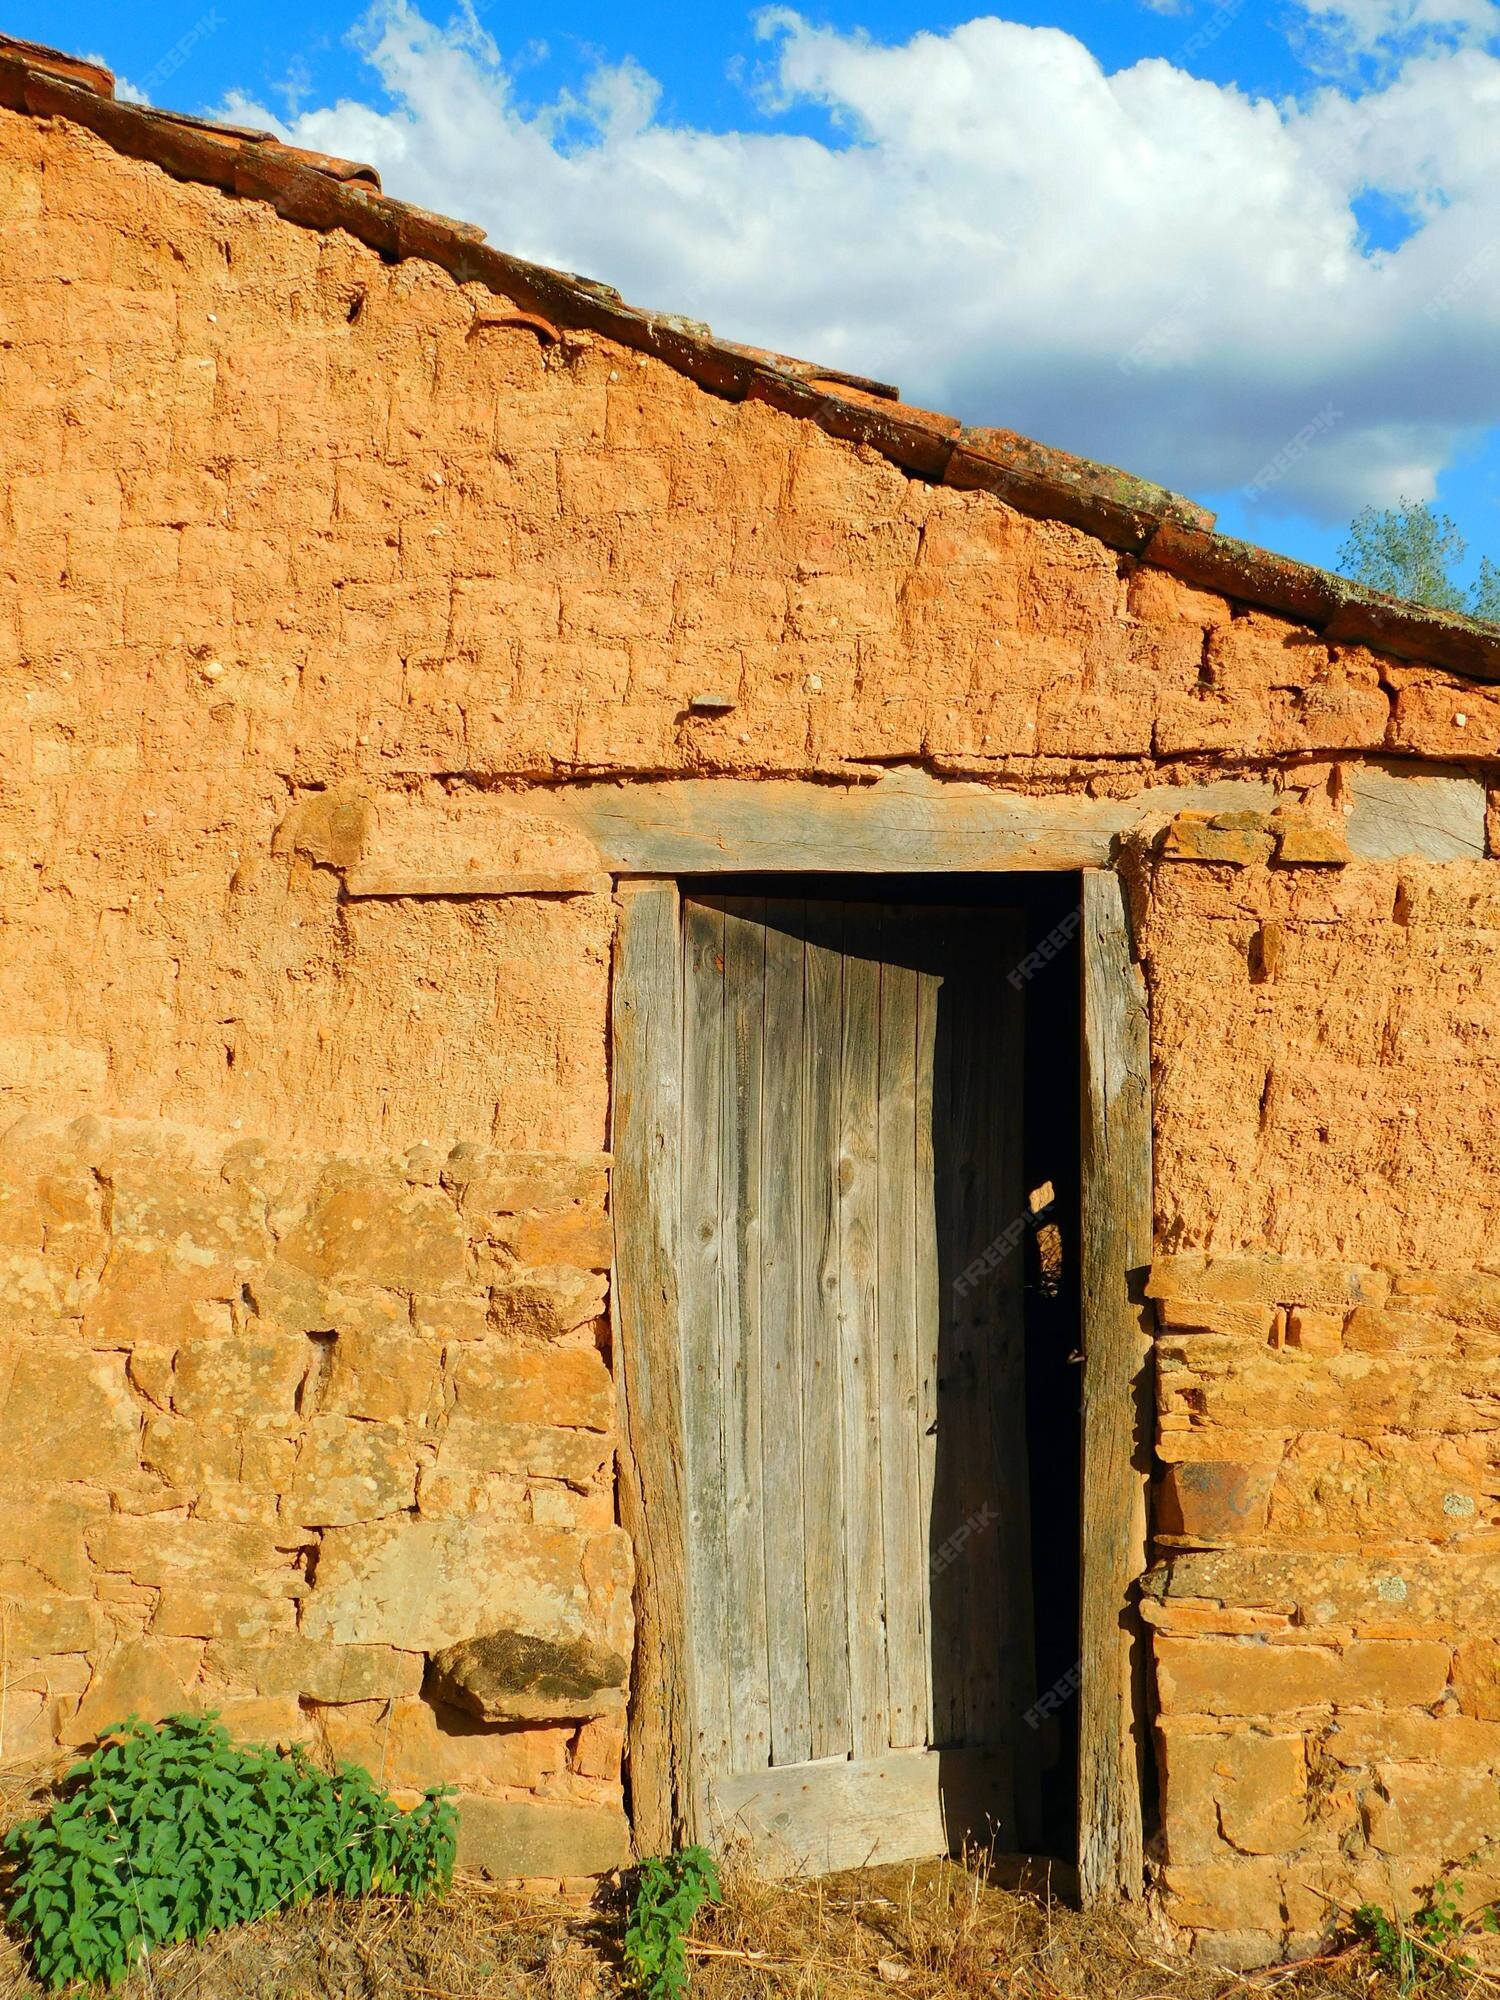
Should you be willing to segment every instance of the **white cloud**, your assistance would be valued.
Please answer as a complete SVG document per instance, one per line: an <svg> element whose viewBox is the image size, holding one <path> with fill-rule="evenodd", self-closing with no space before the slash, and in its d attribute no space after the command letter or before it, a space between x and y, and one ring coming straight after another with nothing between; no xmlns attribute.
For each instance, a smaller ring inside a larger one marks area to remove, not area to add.
<svg viewBox="0 0 1500 2000"><path fill-rule="evenodd" d="M1387 66L1408 54L1441 47L1481 46L1500 35L1500 7L1492 0L1294 0L1308 18L1309 48L1336 62L1365 58Z"/></svg>
<svg viewBox="0 0 1500 2000"><path fill-rule="evenodd" d="M1071 35L985 17L896 45L816 27L784 9L764 16L768 103L828 114L837 143L770 128L715 133L663 120L656 83L633 62L600 65L584 90L523 107L508 63L473 20L435 28L406 0L377 0L360 40L394 108L347 101L283 121L237 98L225 110L323 150L374 160L394 194L485 225L493 241L522 255L610 280L635 302L707 319L720 333L896 380L910 398L1024 431L1196 492L1240 488L1329 405L1339 411L1264 502L1344 519L1362 503L1430 493L1437 471L1467 440L1500 421L1500 254L1485 256L1500 237L1500 59L1477 47L1426 50L1362 100L1328 86L1303 104L1275 105L1151 59L1110 75ZM1408 207L1420 226L1397 251L1364 255L1350 201L1372 185Z"/></svg>

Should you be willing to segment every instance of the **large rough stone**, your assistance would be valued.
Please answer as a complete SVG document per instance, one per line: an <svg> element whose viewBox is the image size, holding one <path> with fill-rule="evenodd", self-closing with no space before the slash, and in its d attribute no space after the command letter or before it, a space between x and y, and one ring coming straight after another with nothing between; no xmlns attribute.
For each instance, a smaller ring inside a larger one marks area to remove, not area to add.
<svg viewBox="0 0 1500 2000"><path fill-rule="evenodd" d="M8 1492L4 1502L4 1538L0 1545L0 1595L86 1594L93 1584L85 1541L85 1531L109 1513L109 1501L104 1494L82 1497L43 1490L34 1498Z"/></svg>
<svg viewBox="0 0 1500 2000"><path fill-rule="evenodd" d="M505 1277L490 1289L489 1324L500 1337L555 1340L599 1318L605 1309L608 1282L602 1274L587 1273L571 1268L529 1270L517 1278Z"/></svg>
<svg viewBox="0 0 1500 2000"><path fill-rule="evenodd" d="M1390 1289L1390 1278L1382 1272L1341 1263L1263 1255L1213 1255L1194 1251L1156 1258L1151 1267L1145 1293L1149 1298L1168 1300L1179 1298L1235 1304L1350 1306L1382 1303Z"/></svg>
<svg viewBox="0 0 1500 2000"><path fill-rule="evenodd" d="M454 1203L440 1190L411 1186L396 1176L382 1176L353 1166L329 1171L306 1217L281 1241L279 1260L324 1280L346 1278L367 1285L410 1293L438 1291L463 1282L467 1237Z"/></svg>
<svg viewBox="0 0 1500 2000"><path fill-rule="evenodd" d="M382 1646L338 1646L292 1633L258 1645L228 1640L211 1643L203 1659L204 1678L253 1691L259 1696L295 1696L326 1703L356 1702L416 1695L422 1686L423 1655Z"/></svg>
<svg viewBox="0 0 1500 2000"><path fill-rule="evenodd" d="M537 1719L582 1720L623 1711L630 1664L623 1656L582 1637L562 1642L515 1630L500 1630L440 1650L431 1660L429 1687L434 1697L491 1722Z"/></svg>
<svg viewBox="0 0 1500 2000"><path fill-rule="evenodd" d="M173 1378L172 1404L179 1415L214 1422L248 1419L290 1425L295 1418L297 1395L311 1360L308 1341L294 1335L196 1340L180 1349Z"/></svg>
<svg viewBox="0 0 1500 2000"><path fill-rule="evenodd" d="M150 1722L188 1709L189 1698L181 1672L181 1657L170 1644L152 1640L132 1640L116 1648L95 1669L86 1692L69 1729L68 1741L85 1743L132 1713Z"/></svg>
<svg viewBox="0 0 1500 2000"><path fill-rule="evenodd" d="M359 1329L340 1333L333 1343L319 1397L322 1411L369 1419L410 1420L426 1425L442 1410L442 1343L415 1335L408 1326L405 1331L385 1333Z"/></svg>
<svg viewBox="0 0 1500 2000"><path fill-rule="evenodd" d="M142 1416L128 1382L123 1355L29 1346L0 1349L0 1435L13 1443L0 1457L0 1484L31 1486L38 1476L107 1482L131 1476L137 1469Z"/></svg>
<svg viewBox="0 0 1500 2000"><path fill-rule="evenodd" d="M435 1784L449 1784L480 1792L534 1791L557 1782L568 1771L571 1730L565 1726L491 1728L472 1716L419 1699L399 1699L393 1702L356 1702L317 1709L316 1723L335 1758L363 1766L388 1786L419 1789Z"/></svg>
<svg viewBox="0 0 1500 2000"><path fill-rule="evenodd" d="M596 1210L602 1209L608 1188L608 1163L598 1156L570 1156L551 1154L481 1154L459 1147L449 1159L443 1178L461 1190L462 1209L475 1231L487 1231L498 1218L581 1206Z"/></svg>
<svg viewBox="0 0 1500 2000"><path fill-rule="evenodd" d="M301 1586L300 1574L293 1566L294 1551L313 1537L292 1529L208 1519L164 1519L157 1516L111 1515L86 1530L85 1541L91 1559L101 1570L129 1576L136 1582L156 1586L186 1584L215 1589L231 1579L241 1588L257 1587L288 1594Z"/></svg>
<svg viewBox="0 0 1500 2000"><path fill-rule="evenodd" d="M195 1308L203 1302L230 1300L243 1278L264 1262L270 1251L269 1237L252 1192L211 1175L152 1163L148 1168L123 1167L112 1175L110 1252L97 1291L85 1315L85 1331L91 1338L129 1341L143 1336L190 1338L203 1324Z"/></svg>
<svg viewBox="0 0 1500 2000"><path fill-rule="evenodd" d="M286 1508L293 1521L310 1526L344 1525L377 1519L408 1510L416 1503L416 1464L412 1441L402 1425L323 1415L312 1419L301 1442Z"/></svg>
<svg viewBox="0 0 1500 2000"><path fill-rule="evenodd" d="M1458 1648L1454 1660L1453 1683L1463 1715L1489 1723L1500 1722L1500 1641L1487 1637L1468 1640Z"/></svg>
<svg viewBox="0 0 1500 2000"><path fill-rule="evenodd" d="M576 1535L493 1518L457 1516L394 1520L330 1530L323 1536L315 1585L304 1607L302 1628L307 1635L343 1644L368 1643L432 1652L466 1639L476 1632L511 1625L552 1638L577 1638L589 1625L589 1603Z"/></svg>
<svg viewBox="0 0 1500 2000"><path fill-rule="evenodd" d="M465 1415L510 1423L573 1427L605 1432L612 1428L614 1417L613 1388L609 1372L595 1346L541 1349L504 1343L486 1343L459 1352L452 1365L452 1381L458 1408Z"/></svg>
<svg viewBox="0 0 1500 2000"><path fill-rule="evenodd" d="M564 1429L544 1425L477 1420L455 1413L438 1448L437 1471L442 1477L452 1479L467 1475L522 1474L537 1478L558 1479L580 1489L595 1483L613 1454L609 1440L596 1431Z"/></svg>
<svg viewBox="0 0 1500 2000"><path fill-rule="evenodd" d="M501 1880L601 1875L629 1864L632 1856L629 1828L622 1809L553 1805L463 1797L459 1799L458 1865Z"/></svg>

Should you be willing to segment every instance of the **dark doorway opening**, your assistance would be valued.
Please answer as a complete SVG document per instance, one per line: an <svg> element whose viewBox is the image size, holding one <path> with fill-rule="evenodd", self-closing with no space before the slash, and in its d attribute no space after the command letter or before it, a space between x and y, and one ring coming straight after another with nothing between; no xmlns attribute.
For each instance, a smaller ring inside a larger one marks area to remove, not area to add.
<svg viewBox="0 0 1500 2000"><path fill-rule="evenodd" d="M931 1713L923 1735L891 1738L937 1752L948 1837L1076 1862L1078 1846L1081 1408L1079 1246L1081 1040L1079 879L1071 875L722 877L680 884L684 901L766 929L785 993L785 941L805 954L808 999L794 1010L810 1130L829 1124L814 1100L851 1073L834 1046L849 1029L825 989L852 976L838 967L876 960L894 982L915 975L931 1018L914 1088L930 1114L930 1244L914 1258L935 1299L933 1400L912 1414L929 1443L925 1490ZM789 1278L792 1294L815 1299L829 1252L813 1226L787 1254L804 1266ZM799 1405L805 1466L837 1441L814 1435L814 1404ZM790 1421L778 1392L760 1392L765 1423ZM818 1760L818 1660L812 1653L812 1758ZM834 1005L832 1030L813 1033L813 977L822 1010ZM825 1579L809 1553L805 1581L809 1611ZM762 1241L756 1251L764 1277L784 1252ZM766 1125L762 1172L778 1141L775 1120ZM763 1033L772 1040L781 1032L767 1005ZM820 1752L837 1754L837 1728ZM771 1745L768 1766L786 1764Z"/></svg>

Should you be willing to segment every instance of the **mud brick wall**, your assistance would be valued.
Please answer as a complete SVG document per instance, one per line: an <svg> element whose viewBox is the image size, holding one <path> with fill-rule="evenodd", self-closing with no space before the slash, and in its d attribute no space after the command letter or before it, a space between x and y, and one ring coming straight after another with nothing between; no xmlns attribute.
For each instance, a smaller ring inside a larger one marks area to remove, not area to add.
<svg viewBox="0 0 1500 2000"><path fill-rule="evenodd" d="M466 1837L504 1873L566 1876L620 1856L619 1658L629 1652L629 1558L614 1523L602 1268L611 898L347 897L340 873L362 850L371 799L387 837L453 813L484 863L537 788L580 776L865 776L889 764L1038 792L1102 796L1243 773L1277 785L1297 825L1175 824L1138 867L1137 916L1152 989L1161 1257L1237 1258L1255 1295L1221 1297L1216 1274L1163 1262L1161 1567L1155 1574L1171 1905L1210 1953L1262 1957L1319 1922L1307 1880L1345 1883L1468 1840L1461 1806L1488 1782L1485 1424L1485 1265L1496 1256L1490 868L1336 867L1352 785L1368 762L1438 759L1472 785L1500 762L1500 695L1194 590L986 494L931 487L762 403L728 404L602 337L517 323L504 298L120 156L75 126L0 113L0 1175L7 1193L0 1270L1 1756L77 1741L122 1708L208 1701L247 1731L308 1734L404 1786L451 1777L471 1794ZM698 692L732 696L727 715L691 714Z"/></svg>
<svg viewBox="0 0 1500 2000"><path fill-rule="evenodd" d="M1159 1257L1154 1267L1160 1479L1145 1612L1153 1627L1167 1891L1174 1917L1195 1930L1199 1954L1236 1966L1311 1945L1335 1909L1368 1899L1404 1909L1447 1868L1462 1862L1471 1899L1500 1894L1500 1390L1500 1158L1495 1147L1495 993L1500 984L1500 891L1492 864L1284 870L1161 862L1155 870L1147 935L1157 1070Z"/></svg>

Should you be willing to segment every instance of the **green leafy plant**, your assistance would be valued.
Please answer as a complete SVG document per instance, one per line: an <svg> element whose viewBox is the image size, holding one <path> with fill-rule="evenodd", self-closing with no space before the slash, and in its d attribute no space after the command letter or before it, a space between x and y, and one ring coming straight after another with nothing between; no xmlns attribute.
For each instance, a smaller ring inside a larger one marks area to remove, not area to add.
<svg viewBox="0 0 1500 2000"><path fill-rule="evenodd" d="M1352 1913L1355 1932L1367 1941L1379 1965L1394 1979L1402 1996L1415 1993L1427 1984L1448 1979L1473 1968L1473 1960L1458 1950L1468 1926L1460 1905L1464 1882L1458 1875L1437 1880L1425 1905L1406 1922L1368 1902ZM1481 1912L1477 1921L1488 1931L1500 1931L1500 1918L1492 1907Z"/></svg>
<svg viewBox="0 0 1500 2000"><path fill-rule="evenodd" d="M626 1971L633 1988L651 2000L680 2000L688 1985L686 1941L693 1922L704 1902L719 1903L723 1892L717 1865L706 1848L693 1844L669 1856L646 1858L636 1871L623 1949Z"/></svg>
<svg viewBox="0 0 1500 2000"><path fill-rule="evenodd" d="M132 1717L107 1731L100 1748L68 1774L64 1795L45 1817L16 1826L5 1840L12 1873L9 1917L26 1935L39 1979L53 1989L75 1980L113 1984L153 1950L331 1892L348 1896L383 1891L419 1898L451 1881L458 1817L444 1790L434 1789L405 1813L359 1769L346 1766L330 1777L299 1750L235 1746L214 1717L181 1715L154 1726Z"/></svg>

